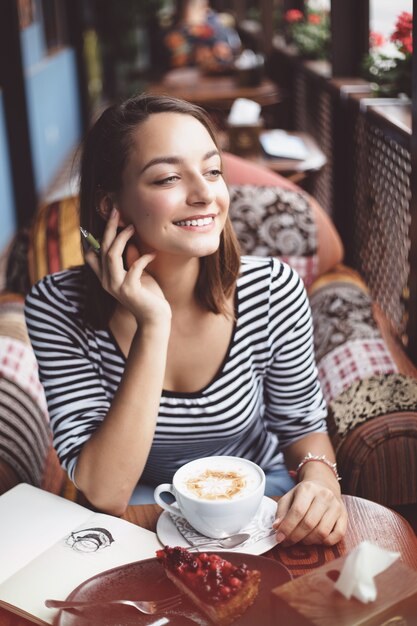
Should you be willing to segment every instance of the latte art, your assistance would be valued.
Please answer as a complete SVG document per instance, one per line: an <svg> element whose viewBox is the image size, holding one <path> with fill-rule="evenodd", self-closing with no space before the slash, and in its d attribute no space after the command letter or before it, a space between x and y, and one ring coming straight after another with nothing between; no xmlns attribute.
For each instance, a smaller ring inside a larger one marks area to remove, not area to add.
<svg viewBox="0 0 417 626"><path fill-rule="evenodd" d="M189 464L186 471L182 472L179 481L178 486L183 493L198 499L209 501L228 501L243 498L257 489L261 482L261 477L256 468L249 464L237 461L233 462L224 460L218 461L214 459L209 463L196 461Z"/></svg>
<svg viewBox="0 0 417 626"><path fill-rule="evenodd" d="M188 490L197 497L208 500L228 500L235 497L245 490L246 484L246 478L239 473L231 471L227 472L207 469L200 475L194 478L191 478L184 483Z"/></svg>

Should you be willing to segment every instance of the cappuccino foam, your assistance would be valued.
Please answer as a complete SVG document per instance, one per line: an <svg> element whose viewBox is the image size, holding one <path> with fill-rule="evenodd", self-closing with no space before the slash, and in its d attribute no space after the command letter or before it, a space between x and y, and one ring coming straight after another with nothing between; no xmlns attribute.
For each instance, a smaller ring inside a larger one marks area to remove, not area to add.
<svg viewBox="0 0 417 626"><path fill-rule="evenodd" d="M213 501L224 501L242 498L254 491L261 484L261 477L258 471L252 466L244 463L234 462L218 461L208 465L197 464L193 467L190 467L181 477L179 487L184 493L199 499Z"/></svg>

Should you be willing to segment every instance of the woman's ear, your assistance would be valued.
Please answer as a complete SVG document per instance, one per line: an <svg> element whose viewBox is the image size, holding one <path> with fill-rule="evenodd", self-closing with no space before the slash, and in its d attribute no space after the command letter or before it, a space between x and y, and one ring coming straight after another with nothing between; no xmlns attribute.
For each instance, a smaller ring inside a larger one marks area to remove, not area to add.
<svg viewBox="0 0 417 626"><path fill-rule="evenodd" d="M113 198L109 195L111 194L107 194L98 199L96 207L97 212L103 220L107 221L109 218L114 205Z"/></svg>
<svg viewBox="0 0 417 626"><path fill-rule="evenodd" d="M111 194L106 194L100 198L97 204L96 209L97 213L107 222L110 216L112 209L115 208L119 210L119 208L114 198ZM120 215L119 220L119 227L125 228L126 224Z"/></svg>

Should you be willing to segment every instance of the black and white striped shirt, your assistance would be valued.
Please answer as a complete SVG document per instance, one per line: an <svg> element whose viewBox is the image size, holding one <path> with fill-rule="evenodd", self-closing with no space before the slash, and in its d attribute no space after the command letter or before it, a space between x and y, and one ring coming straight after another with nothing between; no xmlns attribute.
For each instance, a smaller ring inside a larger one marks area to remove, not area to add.
<svg viewBox="0 0 417 626"><path fill-rule="evenodd" d="M318 380L313 351L311 314L303 283L289 266L271 258L242 257L241 270L237 283L235 327L225 359L213 380L199 392L191 393L162 392L155 435L142 480L154 483L170 481L175 470L184 463L202 456L229 455L245 457L257 463L266 471L278 468L283 462L281 448L312 432L325 431L326 408ZM39 363L40 377L45 389L54 437L54 444L62 464L72 478L80 449L105 417L121 379L125 365L125 358L109 330L97 330L83 322L84 289L82 268L75 268L47 276L34 286L26 300L26 319L31 341Z"/></svg>

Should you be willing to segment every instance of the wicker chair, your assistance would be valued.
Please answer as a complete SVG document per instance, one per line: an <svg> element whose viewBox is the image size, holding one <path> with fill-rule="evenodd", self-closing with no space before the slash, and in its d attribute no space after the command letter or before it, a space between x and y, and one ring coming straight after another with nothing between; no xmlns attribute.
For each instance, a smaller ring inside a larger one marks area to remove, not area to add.
<svg viewBox="0 0 417 626"><path fill-rule="evenodd" d="M318 370L329 411L328 426L336 451L343 492L391 506L417 503L417 370L406 356L389 322L373 302L366 286L357 273L342 264L343 248L339 237L330 219L316 201L286 179L238 157L226 154L224 159L225 173L231 192L231 217L245 254L279 256L295 268L303 279L308 290L315 328L315 346ZM19 256L20 262L9 263L9 291L0 297L0 345L13 344L13 350L23 346L31 384L27 384L18 373L0 369L0 407L14 407L13 411L1 411L4 428L0 428L0 493L18 482L27 481L70 498L80 497L64 474L51 444L47 412L38 385L36 367L24 324L22 296L12 292L22 291L45 274L82 263L79 239L76 198L67 198L41 207L35 217L28 239L28 245ZM0 361L7 358L0 353Z"/></svg>

